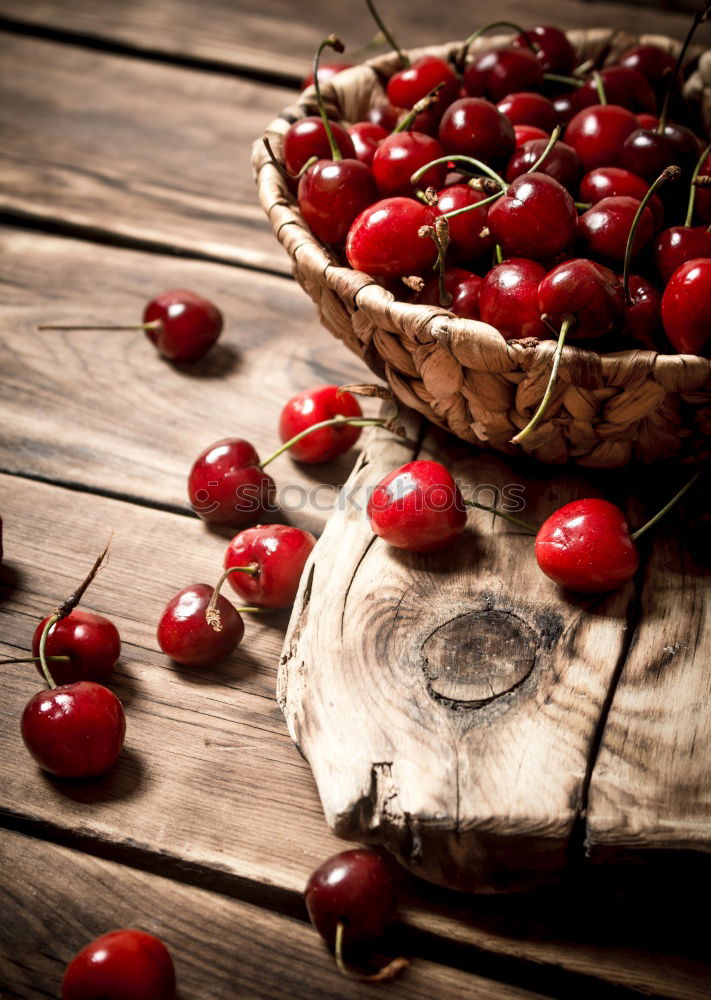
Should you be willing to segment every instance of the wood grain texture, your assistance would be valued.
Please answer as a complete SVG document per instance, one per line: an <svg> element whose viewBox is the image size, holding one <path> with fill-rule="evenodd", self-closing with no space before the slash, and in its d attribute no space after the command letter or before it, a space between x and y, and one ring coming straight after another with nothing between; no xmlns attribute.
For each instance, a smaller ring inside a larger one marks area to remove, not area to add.
<svg viewBox="0 0 711 1000"><path fill-rule="evenodd" d="M350 50L366 44L376 31L362 1L334 5L316 1L299 5L298 17L290 0L240 3L238 8L227 0L203 0L199 5L189 0L153 0L128 4L115 0L44 0L27 4L26 0L0 0L0 16L26 24L127 45L141 51L205 60L236 69L267 72L276 76L302 78L318 42L330 31L340 35ZM496 8L496 17L531 24L538 20L565 28L610 25L635 33L643 19L646 31L664 33L683 38L689 21L683 14L611 3L597 3L592 7L569 0L529 0L524 9L514 0L503 0ZM381 6L383 15L403 47L433 44L469 35L483 19L463 0L442 4L420 0L415 4L401 0L389 0Z"/></svg>
<svg viewBox="0 0 711 1000"><path fill-rule="evenodd" d="M369 371L319 327L313 306L294 282L229 267L111 248L5 228L0 230L0 252L3 257L3 303L0 313L0 384L3 433L0 437L0 468L185 509L187 474L196 456L212 442L224 437L241 436L251 440L264 458L278 446L277 422L280 409L293 393L317 384L373 381ZM225 328L220 341L199 364L179 368L161 360L141 332L36 331L41 323L131 322L139 319L144 305L155 293L170 287L189 287L214 300L224 312ZM280 497L295 524L319 532L353 463L354 451L327 465L303 467L284 455L271 468L278 483L289 490Z"/></svg>
<svg viewBox="0 0 711 1000"><path fill-rule="evenodd" d="M372 986L343 978L314 930L305 923L271 913L266 910L54 845L5 831L0 833L0 907L4 915L0 927L0 988L5 999L31 1000L57 995L66 963L92 939L117 927L138 927L158 936L166 943L175 963L179 1000L333 1000L365 1000L372 997ZM466 996L475 1000L535 1000L540 994L512 987L416 958L404 974L387 986L387 996L420 1000Z"/></svg>
<svg viewBox="0 0 711 1000"><path fill-rule="evenodd" d="M191 253L288 273L288 260L273 237L256 201L249 163L250 145L291 96L290 92L274 86L0 33L0 54L4 69L0 91L0 128L4 137L0 157L0 210L76 226L91 227L122 238L146 240Z"/></svg>
<svg viewBox="0 0 711 1000"><path fill-rule="evenodd" d="M348 498L331 518L306 567L286 640L279 677L279 699L293 737L311 763L329 826L342 837L383 843L417 874L441 884L480 891L507 891L560 872L570 863L571 839L583 805L588 764L604 704L623 648L631 586L607 597L569 601L537 570L530 537L479 512L458 544L440 555L425 557L393 550L373 536L363 510L364 498L385 474L412 458L413 447L377 431L343 490ZM444 461L461 483L465 497L519 483L527 519L535 525L565 501L590 492L582 480L551 475L520 479L510 465L488 454L476 454L430 430L417 456Z"/></svg>

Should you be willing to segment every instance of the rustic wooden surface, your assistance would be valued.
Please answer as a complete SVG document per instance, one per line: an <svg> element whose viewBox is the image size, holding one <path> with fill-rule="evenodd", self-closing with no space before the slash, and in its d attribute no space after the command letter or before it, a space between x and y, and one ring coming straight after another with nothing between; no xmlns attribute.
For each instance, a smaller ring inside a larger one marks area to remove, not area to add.
<svg viewBox="0 0 711 1000"><path fill-rule="evenodd" d="M303 9L275 2L254 7L180 2L0 2L3 53L0 173L4 293L0 316L2 412L0 499L6 550L1 597L3 656L26 648L37 619L82 575L112 526L116 529L110 564L93 585L90 606L115 618L126 644L114 686L128 708L128 748L114 772L98 782L69 787L40 775L22 749L16 724L23 705L40 683L32 668L4 668L1 733L2 956L12 964L0 963L0 994L23 997L55 995L63 961L90 937L123 922L161 930L175 951L185 997L294 995L314 976L310 996L364 996L338 980L305 918L300 892L312 867L342 844L328 832L309 768L294 750L273 695L287 615L248 622L248 638L232 659L215 672L173 672L158 653L152 631L166 596L192 579L211 578L226 540L186 515L183 492L186 469L197 449L225 433L246 433L264 455L272 448L278 405L293 391L324 380L361 379L364 370L316 329L312 309L285 275L289 269L254 201L247 167L250 141L289 97L282 85L299 73L316 38L334 27L358 45L371 30L353 7ZM396 942L417 959L396 995L630 998L639 991L676 1000L696 1000L709 994L708 948L683 892L705 893L698 871L652 894L634 887L627 893L600 873L510 898L455 895L402 875L402 923ZM191 376L160 362L140 335L38 334L39 320L134 314L153 290L186 283L213 295L229 315L224 345ZM441 38L462 34L455 4L417 17L399 0L392 12L408 43L431 40L428 17L446 17ZM640 663L629 684L640 699L638 746L649 737L644 698L662 706L673 681L647 678ZM278 479L303 486L344 481L350 461L307 475L282 458ZM288 518L314 531L325 523L324 497ZM638 10L597 5L600 22L636 27ZM645 27L681 35L681 19L645 11ZM591 8L559 2L561 24L584 24ZM287 7L290 56L277 15ZM629 782L638 782L636 756L630 755ZM290 958L280 964L277 940ZM658 775L673 774L661 758ZM686 653L673 666L682 676ZM179 260L179 254L220 262Z"/></svg>

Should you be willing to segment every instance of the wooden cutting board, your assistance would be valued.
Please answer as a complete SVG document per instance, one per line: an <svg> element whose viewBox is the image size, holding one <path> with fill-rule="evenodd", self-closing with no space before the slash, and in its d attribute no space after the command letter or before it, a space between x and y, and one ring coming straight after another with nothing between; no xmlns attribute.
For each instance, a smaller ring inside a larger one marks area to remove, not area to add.
<svg viewBox="0 0 711 1000"><path fill-rule="evenodd" d="M711 852L711 702L708 577L680 548L677 514L658 530L637 581L611 595L583 597L565 594L537 570L531 536L486 513L472 510L463 540L445 553L425 556L395 551L371 533L364 510L368 492L386 473L414 457L439 459L449 467L467 495L489 506L495 495L505 503L524 499L523 518L537 526L562 503L587 495L610 495L620 473L590 481L579 474L518 464L456 442L409 413L405 441L379 429L373 432L307 565L281 658L278 697L292 737L312 767L329 827L345 839L381 843L420 876L450 887L489 892L516 890L556 876L584 856L605 860L656 848L687 861L690 852ZM661 495L671 495L677 469L659 478Z"/></svg>

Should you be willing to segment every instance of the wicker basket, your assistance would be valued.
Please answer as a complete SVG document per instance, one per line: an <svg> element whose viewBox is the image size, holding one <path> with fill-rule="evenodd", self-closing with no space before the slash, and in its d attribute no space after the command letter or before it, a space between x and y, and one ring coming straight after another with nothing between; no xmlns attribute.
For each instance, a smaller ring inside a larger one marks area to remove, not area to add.
<svg viewBox="0 0 711 1000"><path fill-rule="evenodd" d="M397 398L468 442L510 453L522 450L510 444L511 437L528 422L545 390L552 362L554 341L505 341L495 329L484 323L456 318L444 309L400 302L367 275L343 265L313 237L300 215L293 195L268 159L261 138L254 144L253 163L261 202L276 235L291 257L293 274L318 307L322 323L389 383ZM634 350L604 355L567 345L563 351L559 379L545 419L526 440L522 448L544 463L562 463L569 460L585 466L618 467L633 461L651 462L676 458L692 462L708 456L711 439L711 359ZM347 123L360 120L372 102L385 99L384 82L400 67L394 53L343 72L321 89L328 107ZM570 32L569 38L583 60L609 46L608 62L633 43L650 41L676 52L679 43L657 36L635 37L606 29ZM277 157L281 157L283 135L292 121L315 112L315 93L310 87L266 129ZM707 122L711 89L696 73L692 86L702 101ZM454 55L461 43L412 51L413 59L427 51L446 58ZM472 48L472 55L504 40L497 36L479 39Z"/></svg>

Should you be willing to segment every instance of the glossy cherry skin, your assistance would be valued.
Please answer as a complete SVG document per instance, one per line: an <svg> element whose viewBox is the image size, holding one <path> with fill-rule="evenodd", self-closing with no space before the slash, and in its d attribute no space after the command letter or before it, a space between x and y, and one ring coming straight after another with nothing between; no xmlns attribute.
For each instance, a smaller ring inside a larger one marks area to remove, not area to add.
<svg viewBox="0 0 711 1000"><path fill-rule="evenodd" d="M538 290L538 304L541 313L549 316L554 325L561 326L565 315L572 315L575 321L568 335L570 339L591 338L599 337L610 331L616 321L622 314L624 303L622 284L608 268L584 258L575 258L564 262L554 268L541 280Z"/></svg>
<svg viewBox="0 0 711 1000"><path fill-rule="evenodd" d="M488 96L493 102L499 102L509 94L536 89L542 81L543 70L531 49L512 46L504 46L499 48L489 50L474 58L465 70L462 79L463 88L468 95L475 97Z"/></svg>
<svg viewBox="0 0 711 1000"><path fill-rule="evenodd" d="M569 74L577 64L577 57L574 49L564 32L557 28L552 26L537 25L527 30L526 34L537 46L536 56L544 71L562 74ZM515 39L513 45L529 48L528 42L523 35L519 35Z"/></svg>
<svg viewBox="0 0 711 1000"><path fill-rule="evenodd" d="M123 929L110 932L94 940L78 953L66 968L62 984L62 1000L176 1000L176 981L173 963L168 950L161 940L150 934L137 929Z"/></svg>
<svg viewBox="0 0 711 1000"><path fill-rule="evenodd" d="M355 849L342 852L330 858L316 869L309 878L305 891L305 902L312 923L321 936L332 946L335 940L338 922L344 923L344 943L352 943L382 936L387 926L395 916L397 900L395 887L386 865L378 853L364 849Z"/></svg>
<svg viewBox="0 0 711 1000"><path fill-rule="evenodd" d="M105 682L111 675L121 652L120 636L115 624L105 617L76 607L69 615L54 624L48 633L45 650L48 657L59 656L70 656L70 662L48 663L51 675L57 685L66 685L82 680ZM50 616L46 616L36 628L32 642L32 655L38 658L41 635ZM43 676L39 661L36 665L39 673Z"/></svg>
<svg viewBox="0 0 711 1000"><path fill-rule="evenodd" d="M666 335L678 352L687 354L708 355L711 341L711 257L693 259L681 265L669 280L662 296L662 319Z"/></svg>
<svg viewBox="0 0 711 1000"><path fill-rule="evenodd" d="M371 169L358 159L343 159L339 161L325 159L317 162L301 177L298 188L299 209L305 221L317 238L326 243L338 246L344 243L351 225L355 218L377 198L377 188Z"/></svg>
<svg viewBox="0 0 711 1000"><path fill-rule="evenodd" d="M515 136L511 122L491 102L475 97L468 97L455 101L445 112L440 123L439 138L446 153L466 155L481 159L488 163L496 162L509 156L515 148Z"/></svg>
<svg viewBox="0 0 711 1000"><path fill-rule="evenodd" d="M704 257L711 257L711 234L706 227L675 226L664 230L657 236L654 245L654 254L655 264L663 285L667 284L673 273L683 264L692 259Z"/></svg>
<svg viewBox="0 0 711 1000"><path fill-rule="evenodd" d="M338 393L339 387L334 385L322 385L299 393L291 398L282 409L279 420L279 435L283 443L312 426L340 415L348 417L362 417L362 411L357 399L349 392ZM325 428L308 435L290 448L289 453L296 461L311 463L326 462L347 451L356 443L361 433L361 427L344 425Z"/></svg>
<svg viewBox="0 0 711 1000"><path fill-rule="evenodd" d="M346 255L350 266L372 276L396 278L420 274L432 268L437 256L436 246L431 238L418 236L422 226L434 226L435 216L431 209L411 198L395 197L376 202L358 216L351 227L346 242Z"/></svg>
<svg viewBox="0 0 711 1000"><path fill-rule="evenodd" d="M387 83L387 98L395 107L410 109L441 83L445 84L438 94L438 101L433 109L439 118L441 112L459 95L459 82L451 66L443 60L434 56L423 56L407 67L394 74Z"/></svg>
<svg viewBox="0 0 711 1000"><path fill-rule="evenodd" d="M543 265L534 260L513 258L503 262L490 270L484 278L479 294L480 316L481 320L495 327L505 339L520 339L530 337L545 339L551 338L551 331L541 319L538 303L538 287L546 272Z"/></svg>
<svg viewBox="0 0 711 1000"><path fill-rule="evenodd" d="M34 695L27 704L22 715L21 726L22 738L30 753L42 769L63 778L86 778L102 774L112 766L121 751L125 735L125 717L120 700L104 686L90 681L80 681L75 683L41 691Z"/></svg>
<svg viewBox="0 0 711 1000"><path fill-rule="evenodd" d="M549 134L554 129L558 122L558 117L552 102L541 94L533 92L517 92L508 95L496 104L500 112L506 115L514 126L523 124L538 127Z"/></svg>
<svg viewBox="0 0 711 1000"><path fill-rule="evenodd" d="M525 125L514 125L514 131L517 150L526 142L533 139L548 139L547 133L542 129L537 127Z"/></svg>
<svg viewBox="0 0 711 1000"><path fill-rule="evenodd" d="M188 478L188 495L192 510L202 519L211 523L234 525L244 524L255 518L272 504L276 489L273 479L259 468L259 457L253 446L243 439L233 438L219 441L211 445L200 454L193 465Z"/></svg>
<svg viewBox="0 0 711 1000"><path fill-rule="evenodd" d="M649 83L643 75L633 68L616 65L603 68L600 72L608 104L621 106L633 111L652 113L656 111L656 97ZM599 96L594 79L590 77L578 93L578 106L582 108L599 104Z"/></svg>
<svg viewBox="0 0 711 1000"><path fill-rule="evenodd" d="M567 125L564 137L565 141L577 151L586 172L598 167L618 165L621 158L623 145L628 136L639 127L634 114L623 107L609 104L589 107L577 112Z"/></svg>
<svg viewBox="0 0 711 1000"><path fill-rule="evenodd" d="M629 292L630 302L625 301L621 334L631 337L649 350L656 350L658 346L657 339L662 330L661 315L661 295L658 289L647 279L638 275L629 275Z"/></svg>
<svg viewBox="0 0 711 1000"><path fill-rule="evenodd" d="M582 166L578 154L564 142L558 141L536 172L547 174L569 190L576 188L582 172ZM533 167L547 147L548 139L532 139L520 146L508 162L504 177L510 183Z"/></svg>
<svg viewBox="0 0 711 1000"><path fill-rule="evenodd" d="M369 121L357 123L347 128L353 142L357 158L368 166L372 164L373 157L379 145L390 134L383 126Z"/></svg>
<svg viewBox="0 0 711 1000"><path fill-rule="evenodd" d="M676 60L670 53L654 45L646 44L632 47L624 52L619 59L620 65L634 69L642 75L654 86L659 85L666 86L669 76L674 70Z"/></svg>
<svg viewBox="0 0 711 1000"><path fill-rule="evenodd" d="M535 552L539 567L548 577L561 586L580 593L600 593L613 590L633 579L639 564L639 558L624 515L619 508L603 499L586 498L565 505L553 513L542 525L536 537Z"/></svg>
<svg viewBox="0 0 711 1000"><path fill-rule="evenodd" d="M405 464L387 475L374 489L368 502L367 513L373 532L393 547L419 553L433 553L448 548L462 533L466 525L466 508L458 487L448 470L438 462L427 460L417 460Z"/></svg>
<svg viewBox="0 0 711 1000"><path fill-rule="evenodd" d="M415 189L410 179L413 173L431 161L444 156L444 150L435 138L418 132L410 131L392 134L383 140L374 154L372 168L379 195L385 197L400 195L412 196ZM446 164L442 163L427 170L418 181L416 186L423 190L431 186L437 188L442 186L447 172Z"/></svg>
<svg viewBox="0 0 711 1000"><path fill-rule="evenodd" d="M444 273L444 284L445 290L451 297L451 301L447 306L442 306L440 299L439 279L436 275L428 279L423 289L417 296L416 302L447 309L447 310L462 318L476 320L480 319L479 295L482 282L482 278L474 273L455 267L447 267Z"/></svg>
<svg viewBox="0 0 711 1000"><path fill-rule="evenodd" d="M572 198L566 189L557 181L543 173L535 172L516 177L505 194L490 206L488 214L488 224L495 241L501 245L506 256L527 257L537 260L550 259L571 248L575 242L578 230L578 213Z"/></svg>
<svg viewBox="0 0 711 1000"><path fill-rule="evenodd" d="M675 149L673 141L670 137L659 133L653 129L640 128L629 135L624 143L620 162L623 167L652 182L668 166L674 162Z"/></svg>
<svg viewBox="0 0 711 1000"><path fill-rule="evenodd" d="M276 524L249 528L234 537L227 548L224 561L224 567L256 565L260 571L255 576L237 572L230 574L228 581L233 589L245 603L274 609L289 607L294 601L304 566L316 540L310 533L291 526Z"/></svg>
<svg viewBox="0 0 711 1000"><path fill-rule="evenodd" d="M487 225L488 207L474 209L448 219L450 241L449 254L460 262L476 261L493 250L494 242L490 234L480 235ZM438 202L434 209L435 214L442 215L476 204L486 199L487 195L472 189L468 184L463 183L444 188L438 192Z"/></svg>
<svg viewBox="0 0 711 1000"><path fill-rule="evenodd" d="M189 363L200 359L218 339L223 327L223 318L220 310L205 298L185 289L175 289L160 294L148 303L143 314L143 323L159 322L158 328L146 330L146 335L155 345L162 356L176 363Z"/></svg>
<svg viewBox="0 0 711 1000"><path fill-rule="evenodd" d="M331 63L319 62L318 75L319 85L322 86L344 70L350 68L356 64L348 62L344 63ZM310 70L303 79L301 89L304 90L308 87L313 85L314 81L313 70Z"/></svg>
<svg viewBox="0 0 711 1000"><path fill-rule="evenodd" d="M585 174L580 183L579 196L581 201L595 204L604 198L623 195L632 197L640 201L644 198L650 186L648 181L625 169L618 167L599 167ZM664 208L658 197L654 194L646 206L651 210L655 221L655 229L662 225L664 217Z"/></svg>
<svg viewBox="0 0 711 1000"><path fill-rule="evenodd" d="M637 199L626 196L614 196L601 200L580 217L580 232L591 252L607 259L621 262L624 258L627 240L635 216L640 204ZM632 251L634 257L650 242L654 232L654 220L650 209L644 208L633 242Z"/></svg>
<svg viewBox="0 0 711 1000"><path fill-rule="evenodd" d="M552 102L558 118L558 123L562 125L567 125L580 110L577 99L578 90L574 91L569 91L559 94L552 98Z"/></svg>
<svg viewBox="0 0 711 1000"><path fill-rule="evenodd" d="M227 658L242 640L244 633L244 624L241 616L230 602L220 595L217 602L222 628L218 631L208 624L205 615L215 587L203 583L191 585L178 592L168 603L162 614L157 627L157 639L162 652L178 663L194 667L211 666Z"/></svg>
<svg viewBox="0 0 711 1000"><path fill-rule="evenodd" d="M296 175L310 158L315 156L320 160L331 159L331 147L321 118L317 115L301 118L291 125L284 136L283 147L284 166L289 174ZM330 121L330 126L337 145L343 157L347 159L356 158L355 150L352 139L345 128L337 122Z"/></svg>
<svg viewBox="0 0 711 1000"><path fill-rule="evenodd" d="M404 109L396 107L389 103L385 102L379 102L370 106L366 114L367 121L380 126L389 134L397 125L402 115L406 114Z"/></svg>

